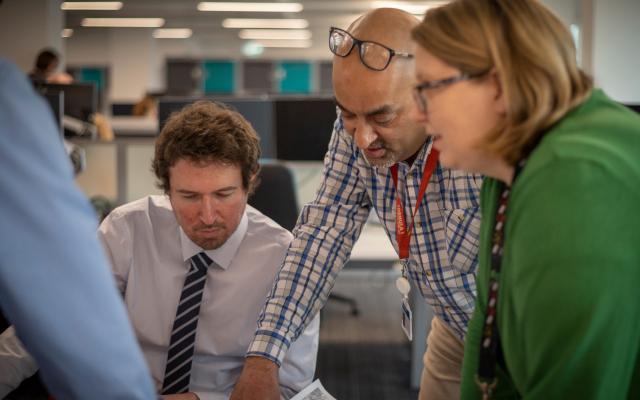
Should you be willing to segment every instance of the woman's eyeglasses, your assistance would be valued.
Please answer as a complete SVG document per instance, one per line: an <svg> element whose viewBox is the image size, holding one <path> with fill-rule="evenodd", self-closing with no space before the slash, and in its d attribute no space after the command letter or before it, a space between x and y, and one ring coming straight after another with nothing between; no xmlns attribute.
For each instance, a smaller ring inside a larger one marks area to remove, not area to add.
<svg viewBox="0 0 640 400"><path fill-rule="evenodd" d="M428 101L427 100L426 90L446 87L458 82L474 79L485 75L485 73L473 74L467 74L463 73L456 76L443 79L424 82L415 86L413 92L414 99L419 108L422 113L426 113Z"/></svg>

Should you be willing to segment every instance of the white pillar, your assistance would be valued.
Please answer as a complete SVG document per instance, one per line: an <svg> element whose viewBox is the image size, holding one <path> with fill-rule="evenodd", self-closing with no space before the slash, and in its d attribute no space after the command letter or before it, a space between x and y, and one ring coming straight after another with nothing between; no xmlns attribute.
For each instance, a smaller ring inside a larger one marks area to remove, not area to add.
<svg viewBox="0 0 640 400"><path fill-rule="evenodd" d="M613 99L627 103L640 103L640 46L638 40L640 36L640 0L595 0L593 35L593 73L596 85L603 88Z"/></svg>
<svg viewBox="0 0 640 400"><path fill-rule="evenodd" d="M129 28L127 29L111 29L110 36L111 84L111 100L116 101L136 101L142 98L145 93L150 88L154 69L153 61L155 61L155 44L152 34L152 29L142 28Z"/></svg>
<svg viewBox="0 0 640 400"><path fill-rule="evenodd" d="M4 0L0 6L0 56L15 62L24 72L30 71L35 63L35 59L40 50L46 47L55 49L61 55L61 66L64 66L64 49L61 35L65 16L60 8L61 0L32 0L24 1L14 0L10 1Z"/></svg>

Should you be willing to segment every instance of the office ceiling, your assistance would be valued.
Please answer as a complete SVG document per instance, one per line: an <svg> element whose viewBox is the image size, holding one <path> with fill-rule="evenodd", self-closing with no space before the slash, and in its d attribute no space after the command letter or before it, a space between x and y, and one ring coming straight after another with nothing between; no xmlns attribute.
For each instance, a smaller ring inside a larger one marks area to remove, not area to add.
<svg viewBox="0 0 640 400"><path fill-rule="evenodd" d="M200 11L196 8L200 0L123 0L123 7L116 11L65 11L65 28L70 28L79 34L88 29L104 29L81 27L83 18L111 18L115 17L136 18L144 17L165 18L164 28L187 28L193 31L192 41L215 38L233 42L228 44L236 44L240 46L246 42L237 37L239 31L222 28L222 21L227 18L259 18L306 19L309 24L308 29L313 35L312 40L314 47L321 43L324 49L329 26L345 27L359 15L375 7L390 6L427 7L431 5L444 3L441 1L428 0L416 1L330 0L295 0L287 1L269 0L273 2L285 3L296 1L303 5L303 11L295 13L263 12L210 12Z"/></svg>
<svg viewBox="0 0 640 400"><path fill-rule="evenodd" d="M298 13L256 12L210 12L200 11L196 8L200 0L124 0L122 9L115 11L65 11L66 19L66 28L80 28L82 18L93 17L151 17L162 18L166 19L165 28L190 28L194 30L194 34L200 31L208 31L222 29L221 25L223 18L303 18L309 21L309 28L324 27L327 21L340 20L353 17L375 7L396 4L400 6L404 5L417 6L441 3L443 1L431 1L427 0L417 1L410 0L402 1L342 0L291 0L302 4L304 9ZM271 0L269 1L286 3L285 1Z"/></svg>

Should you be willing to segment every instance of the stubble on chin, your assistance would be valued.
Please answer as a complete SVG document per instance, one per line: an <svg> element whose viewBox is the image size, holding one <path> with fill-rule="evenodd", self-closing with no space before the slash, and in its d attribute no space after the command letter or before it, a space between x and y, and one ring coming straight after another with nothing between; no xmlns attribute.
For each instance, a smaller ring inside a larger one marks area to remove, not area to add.
<svg viewBox="0 0 640 400"><path fill-rule="evenodd" d="M365 155L364 157L368 164L373 167L378 168L389 168L397 162L397 158L395 154L390 152L388 156L380 159L371 160Z"/></svg>

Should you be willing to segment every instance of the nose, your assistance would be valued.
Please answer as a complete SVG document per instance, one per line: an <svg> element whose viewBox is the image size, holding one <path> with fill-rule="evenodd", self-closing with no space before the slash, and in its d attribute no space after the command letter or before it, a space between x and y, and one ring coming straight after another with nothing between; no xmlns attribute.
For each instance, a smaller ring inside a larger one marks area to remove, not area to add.
<svg viewBox="0 0 640 400"><path fill-rule="evenodd" d="M217 217L216 207L215 200L208 196L203 196L201 204L200 217L201 221L206 225L210 225L214 223Z"/></svg>
<svg viewBox="0 0 640 400"><path fill-rule="evenodd" d="M370 124L365 121L358 120L355 126L353 134L356 145L361 149L366 149L376 140L378 136L372 128Z"/></svg>

